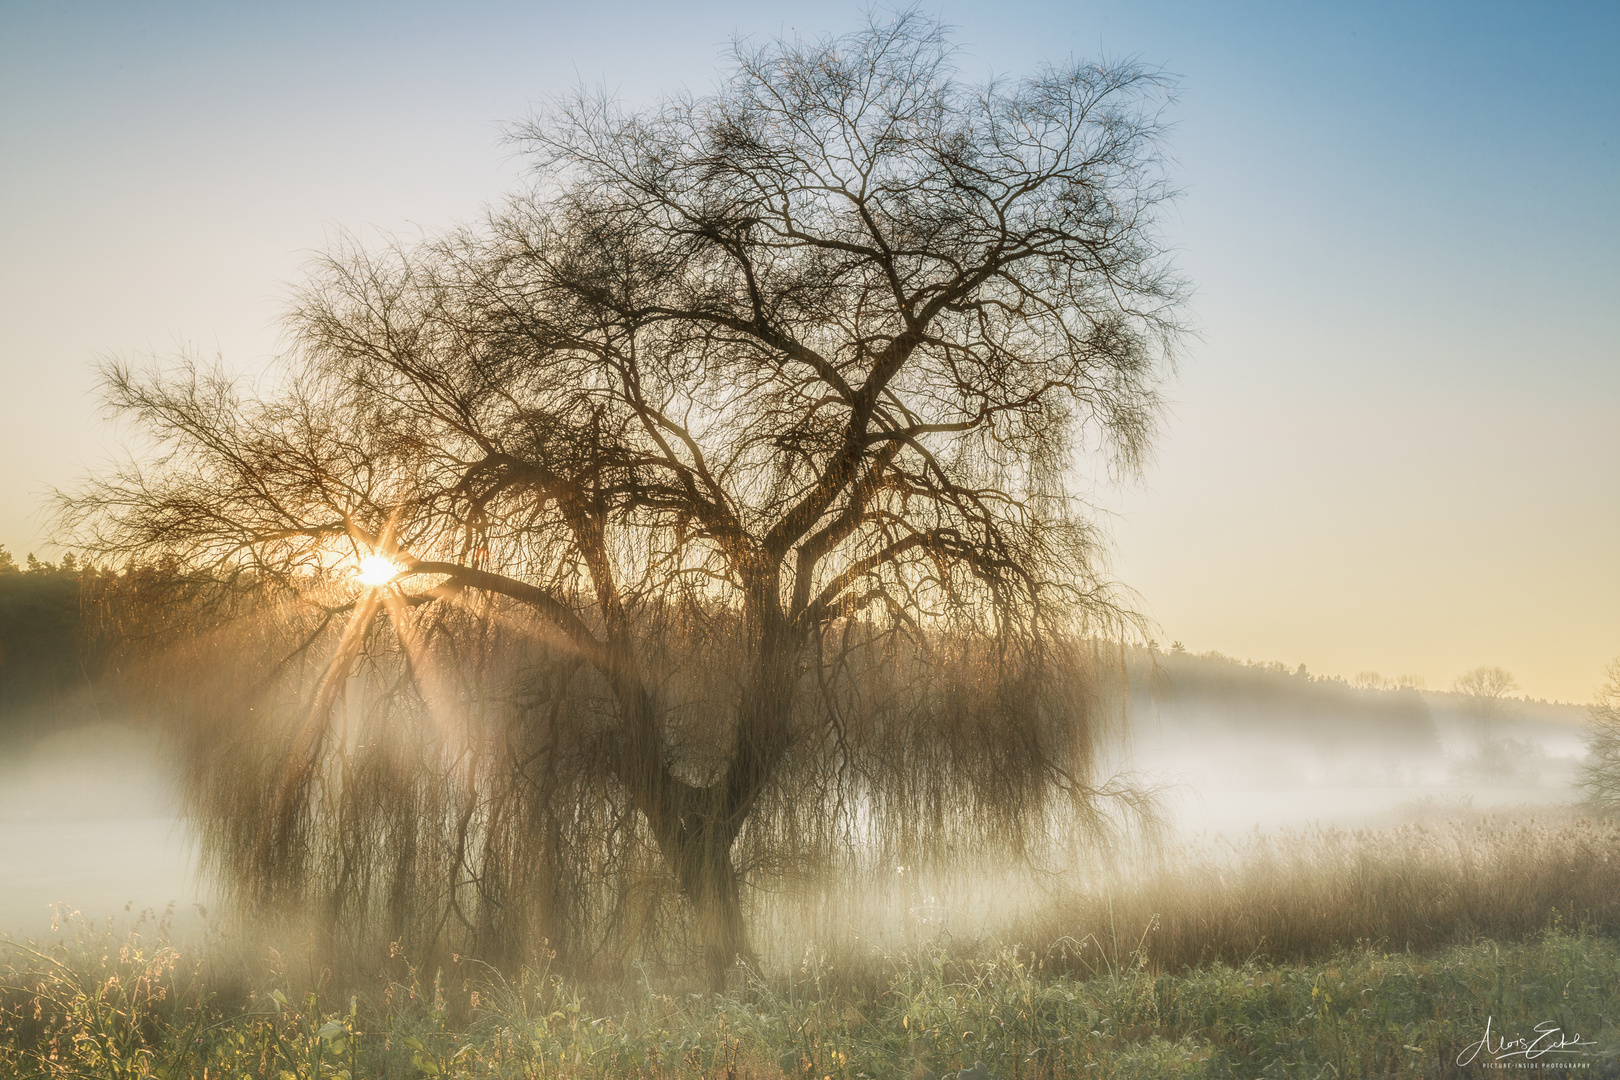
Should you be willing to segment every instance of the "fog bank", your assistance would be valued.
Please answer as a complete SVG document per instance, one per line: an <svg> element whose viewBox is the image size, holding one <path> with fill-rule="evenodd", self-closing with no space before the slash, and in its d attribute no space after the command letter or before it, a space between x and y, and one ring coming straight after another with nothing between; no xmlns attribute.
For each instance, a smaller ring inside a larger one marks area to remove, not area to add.
<svg viewBox="0 0 1620 1080"><path fill-rule="evenodd" d="M1572 782L1583 751L1587 710L1579 706L1507 699L1485 705L1462 694L1437 692L1365 678L1355 683L1271 664L1242 663L1217 654L1162 653L1143 649L1127 655L1126 739L1112 765L1162 786L1173 829L1182 837L1321 824L1354 827L1395 823L1409 803L1468 806L1478 809L1569 803L1580 797Z"/></svg>
<svg viewBox="0 0 1620 1080"><path fill-rule="evenodd" d="M137 914L146 907L160 911L173 902L175 932L184 933L201 922L195 905L211 902L209 890L198 882L173 783L162 767L155 737L126 724L88 723L13 742L12 748L0 757L0 931L33 936L49 928L54 906L60 903L93 919Z"/></svg>
<svg viewBox="0 0 1620 1080"><path fill-rule="evenodd" d="M1496 715L1482 720L1461 695L1406 688L1365 687L1264 664L1243 664L1223 657L1134 651L1124 666L1129 692L1103 695L1123 717L1123 738L1108 766L1160 787L1172 838L1183 840L1319 825L1351 828L1489 809L1552 806L1577 800L1571 779L1583 750L1584 707L1508 700ZM198 905L215 906L213 888L199 879L173 779L164 769L155 736L130 724L81 720L13 739L12 751L0 757L0 931L36 936L49 928L53 906L61 903L94 919L126 918L174 904L175 930L182 935L203 925Z"/></svg>

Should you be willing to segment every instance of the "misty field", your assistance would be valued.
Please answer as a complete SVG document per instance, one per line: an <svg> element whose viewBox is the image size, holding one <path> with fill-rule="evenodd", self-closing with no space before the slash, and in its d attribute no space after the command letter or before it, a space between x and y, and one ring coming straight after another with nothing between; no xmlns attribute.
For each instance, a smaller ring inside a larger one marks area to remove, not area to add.
<svg viewBox="0 0 1620 1080"><path fill-rule="evenodd" d="M844 35L734 38L713 87L634 105L590 88L548 100L506 131L525 179L471 222L402 239L340 231L288 288L281 350L259 376L195 355L106 358L97 371L103 412L128 434L127 452L52 495L46 515L60 562L0 555L0 780L29 786L0 800L0 924L66 898L49 930L0 940L0 1078L741 1077L846 1080L1105 1076L1394 1076L1620 1066L1620 824L1596 813L1620 755L1585 725L1620 733L1620 662L1594 710L1526 698L1508 669L1483 664L1431 693L1422 674L1334 676L1170 645L1115 569L1103 489L1144 479L1196 322L1175 236L1174 74L1134 59L1064 60L974 82L951 26L918 7L870 11ZM104 913L184 872L197 903ZM1257 800L1286 792L1301 828L1246 832ZM99 787L77 822L68 780L79 769Z"/></svg>
<svg viewBox="0 0 1620 1080"><path fill-rule="evenodd" d="M940 914L951 901L931 894L896 926L856 928L759 972L738 969L726 994L703 992L702 979L635 972L615 983L578 984L542 964L504 973L465 957L429 972L401 952L373 957L366 970L325 969L310 949L220 933L177 945L151 912L126 931L66 912L58 932L39 942L9 941L0 956L4 1075L51 1077L925 1077L983 1065L988 1076L1453 1076L1493 1067L1572 1068L1603 1076L1620 1070L1620 897L1612 887L1620 825L1562 810L1535 821L1481 815L1381 830L1320 829L1175 850L1120 877L1111 890L1056 888L998 936L955 935Z"/></svg>

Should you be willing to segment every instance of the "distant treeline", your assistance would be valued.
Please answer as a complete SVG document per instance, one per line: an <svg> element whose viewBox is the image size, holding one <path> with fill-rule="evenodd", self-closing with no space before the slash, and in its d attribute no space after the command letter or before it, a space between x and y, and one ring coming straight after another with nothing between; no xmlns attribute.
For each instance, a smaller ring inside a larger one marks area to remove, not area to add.
<svg viewBox="0 0 1620 1080"><path fill-rule="evenodd" d="M145 567L115 572L100 569L69 554L54 563L28 555L21 565L6 548L0 545L0 738L42 734L52 728L106 718L114 695L109 688L125 643L155 638L170 631L161 619L162 603L187 581L171 567Z"/></svg>
<svg viewBox="0 0 1620 1080"><path fill-rule="evenodd" d="M1308 744L1321 751L1398 751L1409 754L1438 751L1438 731L1427 700L1415 686L1359 686L1341 678L1312 675L1302 666L1292 669L1276 662L1243 662L1216 652L1194 654L1178 650L1163 651L1151 646L1131 649L1125 655L1133 717L1139 722L1156 715L1182 728L1258 736L1276 741Z"/></svg>
<svg viewBox="0 0 1620 1080"><path fill-rule="evenodd" d="M21 565L5 547L0 545L0 735L38 734L51 727L102 718L116 698L117 674L126 657L150 650L153 641L172 641L181 631L170 614L194 611L197 591L217 590L218 581L186 575L173 565L146 565L115 571L101 569L68 553L54 564L29 554Z"/></svg>
<svg viewBox="0 0 1620 1080"><path fill-rule="evenodd" d="M1131 713L1135 721L1167 720L1184 729L1254 735L1284 742L1304 743L1321 752L1394 749L1419 754L1439 749L1437 729L1429 695L1410 685L1317 675L1276 662L1241 661L1217 652L1194 653L1151 646L1127 648L1123 656ZM29 555L22 565L0 545L0 727L10 730L25 722L57 722L86 711L86 695L104 675L121 639L168 635L163 627L128 625L127 614L136 607L115 602L138 593L169 592L182 584L176 572L151 567L117 573L102 571L68 554L55 564ZM1437 702L1445 713L1450 694Z"/></svg>
<svg viewBox="0 0 1620 1080"><path fill-rule="evenodd" d="M70 553L58 563L44 562L31 555L20 566L10 552L0 546L0 722L10 727L27 711L58 706L66 696L86 686L100 667L100 652L85 614L85 600L99 575L95 569L81 564Z"/></svg>

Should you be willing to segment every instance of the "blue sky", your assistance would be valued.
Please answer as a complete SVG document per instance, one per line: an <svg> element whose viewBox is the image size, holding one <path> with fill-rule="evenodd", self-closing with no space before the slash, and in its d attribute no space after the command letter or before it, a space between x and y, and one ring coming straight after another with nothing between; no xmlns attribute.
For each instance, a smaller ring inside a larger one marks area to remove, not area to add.
<svg viewBox="0 0 1620 1080"><path fill-rule="evenodd" d="M1190 4L1003 3L928 7L958 28L964 75L1023 74L1045 57L1136 57L1179 76L1173 172L1185 192L1166 224L1196 293L1190 312L1201 334L1188 346L1158 456L1141 484L1097 493L1114 517L1118 576L1138 590L1169 641L1335 672L1421 673L1437 688L1476 663L1506 665L1533 695L1585 700L1620 641L1620 4ZM848 30L862 17L856 4L51 4L0 3L0 533L16 553L41 547L38 494L102 463L118 442L97 414L91 367L97 356L216 350L244 374L262 370L276 347L276 317L304 258L340 229L427 230L472 217L521 175L500 125L579 83L610 86L631 103L677 87L708 88L730 36Z"/></svg>

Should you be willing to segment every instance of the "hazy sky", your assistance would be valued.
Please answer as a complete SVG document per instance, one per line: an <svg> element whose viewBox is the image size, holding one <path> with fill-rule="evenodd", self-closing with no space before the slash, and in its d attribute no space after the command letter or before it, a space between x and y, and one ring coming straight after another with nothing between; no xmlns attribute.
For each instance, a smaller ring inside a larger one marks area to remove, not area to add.
<svg viewBox="0 0 1620 1080"><path fill-rule="evenodd" d="M1481 662L1508 666L1532 695L1587 700L1620 635L1620 4L946 3L928 7L959 28L965 75L1023 74L1044 57L1134 56L1180 76L1175 175L1186 191L1168 225L1195 293L1195 324L1157 458L1142 484L1101 496L1116 517L1117 575L1139 591L1167 641L1334 672L1419 673L1436 689ZM864 10L855 4L87 3L4 0L0 21L0 541L19 555L42 544L38 496L104 461L117 439L99 418L91 365L100 356L215 350L242 372L260 371L277 346L277 315L304 258L339 229L425 230L473 217L520 175L501 125L583 80L636 102L675 87L708 88L729 37L850 29Z"/></svg>

